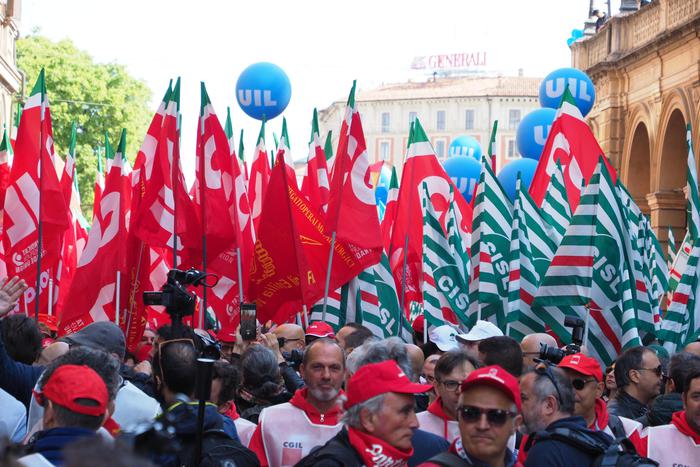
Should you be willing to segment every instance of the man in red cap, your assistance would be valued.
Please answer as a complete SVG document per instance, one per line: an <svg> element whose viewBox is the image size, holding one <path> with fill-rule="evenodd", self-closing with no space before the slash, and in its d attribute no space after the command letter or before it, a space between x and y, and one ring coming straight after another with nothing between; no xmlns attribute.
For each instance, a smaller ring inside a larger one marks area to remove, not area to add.
<svg viewBox="0 0 700 467"><path fill-rule="evenodd" d="M93 370L86 366L66 364L57 367L52 371L48 369L42 377L43 386L40 381L41 392L34 392L35 399L43 408L43 431L36 433L29 442L29 455L20 460L26 465L42 465L37 463L44 459L54 465L63 465L62 448L80 438L96 436L96 432L107 418L108 393L104 380Z"/></svg>
<svg viewBox="0 0 700 467"><path fill-rule="evenodd" d="M297 390L289 402L268 407L261 412L258 423L248 447L257 454L262 467L294 465L310 452L314 447L321 446L338 433L342 427L340 420L341 410L338 398L343 395L341 388L345 373L345 360L343 350L336 341L328 338L321 338L314 341L307 347L300 369L305 384L304 388Z"/></svg>
<svg viewBox="0 0 700 467"><path fill-rule="evenodd" d="M331 339L335 337L333 329L330 325L321 321L317 321L312 323L307 327L305 336L307 345L314 341L313 340L326 337Z"/></svg>
<svg viewBox="0 0 700 467"><path fill-rule="evenodd" d="M684 410L673 413L671 424L651 427L645 431L645 437L635 443L639 453L656 461L662 466L686 466L697 465L700 458L700 371L695 371L687 376L682 395Z"/></svg>
<svg viewBox="0 0 700 467"><path fill-rule="evenodd" d="M579 353L565 356L560 363L559 366L569 378L574 389L575 403L574 415L582 416L585 420L588 427L593 430L602 431L615 438L639 436L642 426L639 422L623 417L619 417L608 413L607 406L602 397L604 386L602 370L597 360L583 354Z"/></svg>
<svg viewBox="0 0 700 467"><path fill-rule="evenodd" d="M413 431L419 427L414 408L414 395L429 390L431 385L413 383L393 359L381 362L362 366L350 379L347 386L347 398L343 420L345 427L322 447L302 460L297 466L347 466L351 467L368 466L390 466L395 467L406 465L408 459L413 453L412 441Z"/></svg>
<svg viewBox="0 0 700 467"><path fill-rule="evenodd" d="M446 465L472 465L498 467L511 467L517 464L515 455L508 447L509 440L515 433L521 422L521 401L519 384L516 378L499 366L495 365L476 370L471 372L462 383L457 414L460 435L452 444L449 451L438 455L422 465L428 467Z"/></svg>

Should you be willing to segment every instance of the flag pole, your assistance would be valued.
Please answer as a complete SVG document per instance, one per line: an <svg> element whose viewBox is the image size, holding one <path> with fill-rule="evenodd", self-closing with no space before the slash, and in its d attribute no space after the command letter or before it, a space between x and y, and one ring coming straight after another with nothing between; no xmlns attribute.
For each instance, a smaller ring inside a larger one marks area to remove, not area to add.
<svg viewBox="0 0 700 467"><path fill-rule="evenodd" d="M236 248L236 260L238 277L239 299L239 303L243 303L243 285L242 270L240 254L240 248L238 245Z"/></svg>
<svg viewBox="0 0 700 467"><path fill-rule="evenodd" d="M39 151L38 175L39 181L39 199L38 228L37 251L37 272L35 294L35 320L38 324L39 317L41 282L41 270L42 248L43 231L42 210L41 208L42 204L43 180L43 166L42 162L43 134L44 126L43 124L45 108L45 98L44 91L42 88L42 100L40 108L40 112Z"/></svg>
<svg viewBox="0 0 700 467"><path fill-rule="evenodd" d="M309 327L308 317L308 313L307 306L304 304L302 307L303 322L304 330Z"/></svg>
<svg viewBox="0 0 700 467"><path fill-rule="evenodd" d="M590 301L584 306L586 311L585 321L584 332L583 341L583 345L586 345L588 341L589 330L590 312Z"/></svg>
<svg viewBox="0 0 700 467"><path fill-rule="evenodd" d="M490 142L489 143L489 155L491 159L491 164L495 175L496 172L496 155L493 147L495 141L498 124L498 120L495 120L493 124Z"/></svg>
<svg viewBox="0 0 700 467"><path fill-rule="evenodd" d="M117 325L119 325L120 319L120 301L121 279L121 271L117 270L116 275L116 296L115 323Z"/></svg>
<svg viewBox="0 0 700 467"><path fill-rule="evenodd" d="M140 243L139 257L135 273L132 287L130 282L129 300L129 304L128 321L126 325L125 331L128 335L131 331L132 320L134 311L135 299L136 290L138 289L139 279L140 272L145 245L142 240Z"/></svg>
<svg viewBox="0 0 700 467"><path fill-rule="evenodd" d="M49 302L48 307L48 315L51 316L53 315L53 278L51 277L51 273L49 274L48 289L48 298Z"/></svg>
<svg viewBox="0 0 700 467"><path fill-rule="evenodd" d="M204 132L203 120L200 123L201 128L200 132L199 159L199 169L200 177L199 184L200 208L202 235L202 272L207 273L207 250L206 227L206 191L205 186L206 180L203 147L202 149ZM204 316L207 310L208 287L203 287L202 299L203 303L203 311L199 313L198 328L204 328ZM204 89L204 82L201 83L202 89ZM239 283L241 282L239 277Z"/></svg>
<svg viewBox="0 0 700 467"><path fill-rule="evenodd" d="M407 262L408 240L408 232L405 236L405 239L403 253L402 278L401 293L400 308L401 312L403 312L405 304L406 276L407 268ZM410 210L409 212L409 218L410 216Z"/></svg>
<svg viewBox="0 0 700 467"><path fill-rule="evenodd" d="M322 321L326 323L326 317L327 303L329 291L331 273L334 249L336 237L336 233L334 230L331 237L331 242L329 256L328 265L325 283L324 292L324 296L322 312Z"/></svg>
<svg viewBox="0 0 700 467"><path fill-rule="evenodd" d="M423 305L422 310L424 321L423 340L423 344L427 344L428 340L428 324L427 317L425 312L425 308Z"/></svg>

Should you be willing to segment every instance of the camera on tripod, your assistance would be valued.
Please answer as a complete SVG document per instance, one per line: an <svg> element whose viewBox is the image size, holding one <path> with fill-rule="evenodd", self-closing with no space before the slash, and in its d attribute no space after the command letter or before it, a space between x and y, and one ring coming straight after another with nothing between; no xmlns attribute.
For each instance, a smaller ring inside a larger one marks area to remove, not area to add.
<svg viewBox="0 0 700 467"><path fill-rule="evenodd" d="M551 347L545 344L541 344L539 359L541 360L550 362L554 364L559 364L566 355L576 354L581 352L581 346L583 342L583 338L585 325L584 321L580 318L571 316L566 316L564 322L564 326L572 328L572 343L567 345L562 349L553 346Z"/></svg>

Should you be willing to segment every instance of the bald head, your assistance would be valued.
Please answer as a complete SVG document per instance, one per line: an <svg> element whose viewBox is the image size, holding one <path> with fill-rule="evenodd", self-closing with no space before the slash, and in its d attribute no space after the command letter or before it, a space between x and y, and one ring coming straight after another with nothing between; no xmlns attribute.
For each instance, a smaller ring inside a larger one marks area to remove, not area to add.
<svg viewBox="0 0 700 467"><path fill-rule="evenodd" d="M407 344L405 345L408 355L413 371L414 377L417 381L422 371L424 363L424 355L422 350L417 346L413 344Z"/></svg>
<svg viewBox="0 0 700 467"><path fill-rule="evenodd" d="M285 323L277 327L273 332L278 338L283 338L285 341L284 345L280 348L281 351L290 352L294 349L304 349L305 345L305 333L302 327L298 325L289 323Z"/></svg>
<svg viewBox="0 0 700 467"><path fill-rule="evenodd" d="M61 341L57 341L50 344L43 349L37 362L40 365L45 366L52 362L52 361L65 354L69 351L69 344Z"/></svg>
<svg viewBox="0 0 700 467"><path fill-rule="evenodd" d="M687 345L684 349L684 352L686 352L694 354L700 356L700 341L695 341L697 342L692 342Z"/></svg>
<svg viewBox="0 0 700 467"><path fill-rule="evenodd" d="M557 347L557 342L551 335L544 333L533 333L535 334L530 334L524 337L520 344L523 354L523 367L527 368L535 365L534 358L538 357L541 345L546 345L552 347Z"/></svg>

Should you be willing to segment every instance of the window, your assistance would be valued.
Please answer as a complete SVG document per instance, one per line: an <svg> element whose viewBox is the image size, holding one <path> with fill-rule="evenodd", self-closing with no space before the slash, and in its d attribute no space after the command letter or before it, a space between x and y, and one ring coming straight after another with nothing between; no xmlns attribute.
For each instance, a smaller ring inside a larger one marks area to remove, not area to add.
<svg viewBox="0 0 700 467"><path fill-rule="evenodd" d="M437 130L445 130L446 122L446 120L445 111L441 110L437 112Z"/></svg>
<svg viewBox="0 0 700 467"><path fill-rule="evenodd" d="M520 122L521 118L521 111L518 109L510 109L509 112L509 129L516 129Z"/></svg>
<svg viewBox="0 0 700 467"><path fill-rule="evenodd" d="M413 112L409 112L409 128L411 124L414 123L417 117L417 112L415 112L411 111Z"/></svg>
<svg viewBox="0 0 700 467"><path fill-rule="evenodd" d="M465 111L465 128L466 130L470 130L474 129L474 119L475 113L473 109L470 109Z"/></svg>
<svg viewBox="0 0 700 467"><path fill-rule="evenodd" d="M384 111L381 115L381 129L382 133L388 133L390 130L390 113Z"/></svg>
<svg viewBox="0 0 700 467"><path fill-rule="evenodd" d="M390 143L386 141L382 141L380 144L380 160L383 161L389 161L390 157Z"/></svg>
<svg viewBox="0 0 700 467"><path fill-rule="evenodd" d="M435 141L435 151L438 158L439 159L443 159L445 158L446 150L446 143L444 139L440 139Z"/></svg>
<svg viewBox="0 0 700 467"><path fill-rule="evenodd" d="M507 147L506 158L510 160L514 159L518 159L521 157L520 156L517 150L516 144L514 139L509 139L507 142Z"/></svg>

